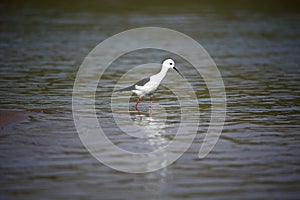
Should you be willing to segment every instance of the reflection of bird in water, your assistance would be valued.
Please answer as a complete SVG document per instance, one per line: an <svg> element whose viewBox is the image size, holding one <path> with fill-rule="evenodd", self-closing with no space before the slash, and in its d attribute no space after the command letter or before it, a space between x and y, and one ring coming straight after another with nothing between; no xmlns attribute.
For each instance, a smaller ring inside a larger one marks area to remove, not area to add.
<svg viewBox="0 0 300 200"><path fill-rule="evenodd" d="M137 111L137 107L142 97L147 96L145 95L150 95L150 108L152 108L152 96L154 92L155 92L165 77L169 69L173 69L176 71L184 78L182 74L175 68L175 62L171 59L166 59L163 63L160 72L147 78L145 78L139 81L131 86L118 90L115 91L117 92L130 91L134 93L138 96L138 99L134 107Z"/></svg>
<svg viewBox="0 0 300 200"><path fill-rule="evenodd" d="M132 114L131 120L132 120L134 125L139 127L140 130L143 130L141 135L141 131L138 132L138 137L145 138L159 137L160 138L156 138L160 140L165 136L161 136L165 133L166 121L166 119L164 115L166 113L161 113L157 116L154 119L151 114L151 113L142 112L136 111L138 112L131 112ZM154 142L153 140L152 143Z"/></svg>

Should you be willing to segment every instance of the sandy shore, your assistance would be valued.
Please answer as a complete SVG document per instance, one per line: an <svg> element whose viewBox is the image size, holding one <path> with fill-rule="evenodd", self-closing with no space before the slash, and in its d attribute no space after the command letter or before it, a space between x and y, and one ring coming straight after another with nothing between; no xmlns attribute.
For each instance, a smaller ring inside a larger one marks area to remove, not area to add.
<svg viewBox="0 0 300 200"><path fill-rule="evenodd" d="M29 112L24 111L20 111L4 110L0 110L0 131L2 131L4 130L13 124L20 121L24 120L28 117L29 113Z"/></svg>
<svg viewBox="0 0 300 200"><path fill-rule="evenodd" d="M28 116L33 115L37 113L52 114L59 113L63 113L61 112L56 110L38 109L34 109L21 111L7 110L1 110L0 108L0 132L7 129L12 125L15 123L19 122L28 118Z"/></svg>

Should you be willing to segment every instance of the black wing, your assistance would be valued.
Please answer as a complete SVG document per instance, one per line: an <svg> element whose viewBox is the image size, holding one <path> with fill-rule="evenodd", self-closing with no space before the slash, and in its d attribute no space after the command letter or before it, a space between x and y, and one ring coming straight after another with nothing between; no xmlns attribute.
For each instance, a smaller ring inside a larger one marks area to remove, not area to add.
<svg viewBox="0 0 300 200"><path fill-rule="evenodd" d="M140 86L144 86L146 83L150 81L150 77L146 78L145 78L141 80L134 84L134 87L136 85Z"/></svg>
<svg viewBox="0 0 300 200"><path fill-rule="evenodd" d="M150 81L150 77L146 78L145 78L137 82L131 86L118 90L116 90L116 92L129 91L134 90L136 85L140 86L144 86L146 83Z"/></svg>

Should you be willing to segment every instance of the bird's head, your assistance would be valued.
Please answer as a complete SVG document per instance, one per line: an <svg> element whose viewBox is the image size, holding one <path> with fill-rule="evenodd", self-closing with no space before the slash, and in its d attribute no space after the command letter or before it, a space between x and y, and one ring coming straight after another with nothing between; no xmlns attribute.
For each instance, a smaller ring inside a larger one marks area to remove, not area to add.
<svg viewBox="0 0 300 200"><path fill-rule="evenodd" d="M171 59L167 59L163 61L163 67L165 67L169 69L171 69L175 67L175 62Z"/></svg>
<svg viewBox="0 0 300 200"><path fill-rule="evenodd" d="M175 62L171 59L168 59L164 60L162 65L164 65L162 66L168 69L173 69L179 73L181 77L182 75L183 79L184 77L177 69L176 67L175 69Z"/></svg>

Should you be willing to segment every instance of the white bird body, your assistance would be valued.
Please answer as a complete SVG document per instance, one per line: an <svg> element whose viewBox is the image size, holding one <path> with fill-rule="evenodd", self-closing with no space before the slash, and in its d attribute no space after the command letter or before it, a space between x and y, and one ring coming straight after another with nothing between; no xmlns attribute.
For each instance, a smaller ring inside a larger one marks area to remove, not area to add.
<svg viewBox="0 0 300 200"><path fill-rule="evenodd" d="M139 98L135 106L135 110L141 98L145 96L150 95L150 108L152 105L152 95L157 89L165 77L169 69L173 68L175 70L183 77L183 76L175 67L175 63L172 59L168 59L163 62L162 67L160 72L147 78L141 80L131 86L118 90L116 90L120 92L125 91L130 91L136 94Z"/></svg>
<svg viewBox="0 0 300 200"><path fill-rule="evenodd" d="M156 91L160 84L163 80L165 77L167 73L168 69L165 72L161 73L161 72L155 75L150 76L149 78L150 78L149 82L148 82L144 85L143 86L135 85L135 90L132 90L133 94L134 93L141 98L147 95L152 94Z"/></svg>

